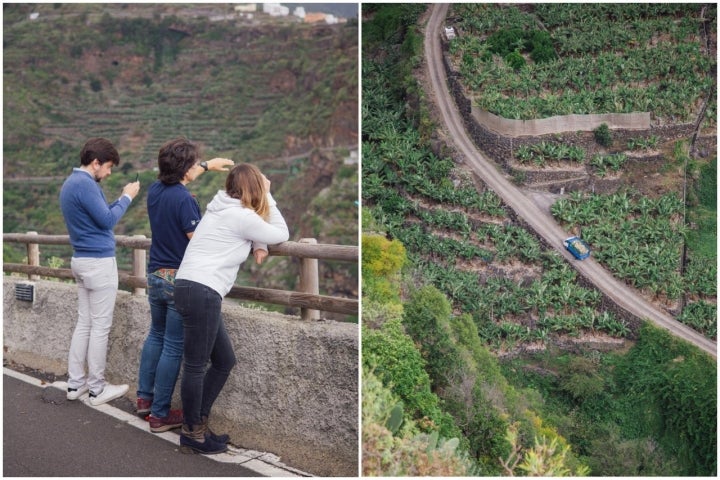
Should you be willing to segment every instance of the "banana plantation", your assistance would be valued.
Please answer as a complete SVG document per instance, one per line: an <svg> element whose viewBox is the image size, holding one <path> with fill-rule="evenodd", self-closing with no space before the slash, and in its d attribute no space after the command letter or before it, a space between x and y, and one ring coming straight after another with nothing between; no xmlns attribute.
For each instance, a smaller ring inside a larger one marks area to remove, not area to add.
<svg viewBox="0 0 720 480"><path fill-rule="evenodd" d="M462 34L450 43L450 52L464 83L471 92L475 103L480 108L508 119L530 119L572 114L649 112L664 123L693 121L698 112L698 105L708 94L712 97L705 115L706 126L716 125L717 102L713 76L715 58L707 53L708 36L716 23L716 6L701 4L536 4L522 9L514 5L484 4L458 4L453 6L453 22ZM538 57L538 45L532 38L535 31L549 36L555 51ZM489 40L498 30L516 32L515 36L505 35L506 50L499 50ZM527 60L518 64L517 55Z"/></svg>
<svg viewBox="0 0 720 480"><path fill-rule="evenodd" d="M372 116L376 105L389 105L385 98L388 92L375 82L381 77L365 72L364 77L364 105L368 106L365 117L372 126L376 121L384 126L376 131L366 127L363 148L363 196L365 201L374 206L373 213L378 223L384 225L390 235L403 243L414 266L426 280L446 294L458 311L472 314L481 338L501 349L533 342L545 343L555 334L579 335L583 332L602 333L617 337L626 336L630 331L624 321L599 309L601 295L578 284L575 271L556 254L543 249L531 232L511 223L499 197L491 191L480 189L447 158L440 158L421 142L417 130L398 116L394 123L385 123ZM549 145L541 151L553 151Z"/></svg>
<svg viewBox="0 0 720 480"><path fill-rule="evenodd" d="M638 328L611 312L600 292L587 287L570 264L521 225L497 195L463 165L436 126L420 79L422 51L418 41L422 7L415 4L365 4L363 59L363 379L363 398L385 398L363 405L363 470L366 475L437 476L524 475L667 476L716 474L716 367L714 359L647 323ZM715 19L715 6L667 4L659 5L530 5L452 4L447 21L461 30L449 48L467 86L477 90L475 103L497 101L497 113L508 118L635 109L634 96L657 107L651 114L661 121L697 117L696 104L707 90L707 61L697 33L705 18ZM590 243L594 257L620 278L706 336L716 338L716 271L714 258L696 255L688 238L696 236L686 211L694 194L708 212L715 212L715 183L682 197L666 187L647 197L627 187L610 196L577 192L563 196L551 208L557 223ZM564 145L555 138L512 151L524 169L561 167L591 170L598 177L621 170L631 155L628 151L600 152ZM662 139L652 137L626 140L627 150L654 150ZM657 47L652 73L641 78L639 59L652 63L640 45ZM687 57L662 70L673 54ZM681 100L668 94L685 88L689 90ZM655 85L658 76L668 79L667 84ZM618 51L628 54L619 66ZM714 122L714 104L707 109Z"/></svg>
<svg viewBox="0 0 720 480"><path fill-rule="evenodd" d="M670 305L682 298L693 300L679 317L680 320L711 338L716 338L716 288L717 268L713 261L700 266L698 260L692 261L683 274L681 266L682 250L688 231L682 220L684 209L683 201L673 192L654 198L622 192L611 195L598 195L575 192L566 198L558 200L551 208L552 214L566 229L582 233L582 237L593 246L593 256L612 271L614 275L646 293L654 300Z"/></svg>

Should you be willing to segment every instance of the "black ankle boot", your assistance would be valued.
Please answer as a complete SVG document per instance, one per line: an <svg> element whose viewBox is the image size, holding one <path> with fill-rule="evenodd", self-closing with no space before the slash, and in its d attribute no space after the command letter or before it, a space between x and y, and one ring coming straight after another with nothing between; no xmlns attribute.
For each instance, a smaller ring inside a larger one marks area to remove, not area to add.
<svg viewBox="0 0 720 480"><path fill-rule="evenodd" d="M221 443L225 444L229 443L229 439L230 439L229 435L225 434L218 435L213 432L209 427L208 420L208 416L201 416L202 425L206 425L208 435L214 440Z"/></svg>
<svg viewBox="0 0 720 480"><path fill-rule="evenodd" d="M190 426L184 424L181 433L180 438L181 452L186 453L215 454L227 451L227 444L214 440L207 431L207 426L203 424Z"/></svg>

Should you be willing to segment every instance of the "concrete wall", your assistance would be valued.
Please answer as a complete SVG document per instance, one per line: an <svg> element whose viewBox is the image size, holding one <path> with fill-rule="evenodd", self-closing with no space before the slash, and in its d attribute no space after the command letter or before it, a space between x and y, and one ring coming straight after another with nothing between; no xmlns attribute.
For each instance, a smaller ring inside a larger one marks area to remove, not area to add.
<svg viewBox="0 0 720 480"><path fill-rule="evenodd" d="M587 161L598 147L592 130L601 124L606 123L612 132L612 136L617 145L625 145L630 138L648 138L654 135L665 141L690 138L695 131L694 124L660 125L653 124L649 114L645 112L626 114L579 115L560 116L526 121L505 119L479 109L472 105L472 101L462 85L460 74L454 68L447 50L449 45L443 40L443 62L449 90L461 115L466 130L477 147L499 165L507 172L511 173L511 161L516 150L523 145L532 145L543 141L581 147L587 151ZM701 146L709 151L716 142L716 137L707 139Z"/></svg>
<svg viewBox="0 0 720 480"><path fill-rule="evenodd" d="M327 321L305 322L298 317L244 308L227 301L223 305L224 320L235 348L237 363L213 410L210 424L214 430L230 434L234 444L246 448L275 453L287 465L318 476L358 476L358 325ZM4 276L3 338L5 358L27 366L62 375L67 373L67 354L76 319L77 297L75 284L41 280L35 282L35 299L33 303L15 300L15 283L28 283L25 278ZM108 350L107 381L130 384L129 399L135 400L140 352L149 327L150 318L147 298L120 291L117 299ZM172 408L180 408L178 380Z"/></svg>
<svg viewBox="0 0 720 480"><path fill-rule="evenodd" d="M472 114L476 121L488 128L502 135L509 136L539 136L557 133L594 130L605 122L611 129L645 130L650 128L650 112L639 112L624 114L591 114L583 115L575 114L528 120L517 120L504 118L478 108L473 105L471 109Z"/></svg>

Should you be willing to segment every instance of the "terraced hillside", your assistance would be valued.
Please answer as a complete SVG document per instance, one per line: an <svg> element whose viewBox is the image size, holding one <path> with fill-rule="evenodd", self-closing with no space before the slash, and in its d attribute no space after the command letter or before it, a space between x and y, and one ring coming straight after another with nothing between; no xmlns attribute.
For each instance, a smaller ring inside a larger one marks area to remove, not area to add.
<svg viewBox="0 0 720 480"><path fill-rule="evenodd" d="M656 328L623 316L605 287L596 289L599 268L587 275L583 266L597 265L594 257L611 250L598 239L612 229L625 232L642 227L654 236L668 235L674 248L683 232L676 205L692 206L675 196L671 185L656 192L650 187L607 197L580 191L568 196L518 190L504 164L511 156L491 156L499 165L486 161L484 149L498 145L511 152L519 144L481 131L469 119L469 101L458 94L458 76L447 65L447 49L440 49L440 40L458 17L445 17L461 4L363 4L363 197L365 209L363 217L363 398L374 400L363 404L363 473L367 475L487 476L646 475L716 474L716 384L715 359ZM555 221L582 229L582 238L592 237L593 258L579 262L559 246L567 235ZM698 198L716 198L698 186L716 164L693 157L681 162L667 162L667 171L686 164L688 175L701 181L688 183L688 192L696 190ZM569 220L588 211L612 219L613 225L604 232ZM516 4L471 4L467 9L516 8ZM548 197L566 200L552 210L561 215L551 218ZM708 399L690 406L681 399L695 396ZM540 211L533 203L534 193L546 202ZM656 291L656 301L678 293ZM661 245L632 238L640 247ZM501 66L504 58L494 57L487 64ZM678 249L666 249L678 265ZM693 284L688 271L680 283ZM625 249L623 261L638 251ZM558 159L543 160L557 168ZM687 299L699 293L686 289ZM650 278L654 265L644 267ZM658 188L664 179L652 179Z"/></svg>
<svg viewBox="0 0 720 480"><path fill-rule="evenodd" d="M219 156L256 163L273 180L273 191L291 224L292 240L311 235L323 243L357 244L357 164L346 160L357 147L358 66L358 32L356 20L337 25L303 24L291 17L273 18L258 12L251 17L238 15L231 4L9 4L4 6L4 123L4 231L35 231L52 234L65 233L56 203L59 185L77 161L83 141L92 136L107 137L117 145L122 165L103 186L109 199L139 171L142 186L150 185L160 145L181 134L202 145L206 159ZM116 230L120 234L150 234L142 198L138 199ZM204 206L224 181L222 175L206 175L190 187ZM357 271L339 267L345 280L327 285L348 295L357 294Z"/></svg>
<svg viewBox="0 0 720 480"><path fill-rule="evenodd" d="M357 29L351 26L305 26L297 23L273 24L241 20L212 22L205 18L184 18L156 12L154 19L142 18L142 9L159 7L127 6L124 17L90 14L83 5L63 5L30 21L24 14L28 7L6 7L4 17L5 149L16 154L5 162L5 174L26 174L37 169L46 174L49 164L39 164L23 155L29 145L55 146L71 156L79 139L102 134L118 142L124 153L143 166L153 163L158 147L168 138L181 133L206 145L209 149L255 159L294 153L309 147L354 145L356 138L357 78Z"/></svg>
<svg viewBox="0 0 720 480"><path fill-rule="evenodd" d="M472 99L473 104L511 118L522 118L498 107L503 101L535 109L533 115L606 113L619 114L646 109L650 124L621 127L603 124L592 131L572 123L582 121L578 116L553 117L561 127L555 133L542 135L519 132L494 135L482 121L471 126L476 146L499 164L519 184L533 189L529 194L567 229L589 240L595 258L630 285L637 288L650 301L711 338L716 337L716 269L707 267L705 275L697 276L699 264L715 265L715 245L714 239L705 246L698 241L708 227L692 220L716 202L702 193L702 176L714 174L716 140L716 93L714 76L716 29L704 20L716 18L716 7L709 5L629 5L609 6L547 5L455 5L447 22L457 25L462 35L449 41L448 57L464 87L452 89L459 106ZM605 231L600 236L588 214L597 216ZM573 213L565 210L569 200L577 208ZM644 104L636 102L638 95L650 101ZM486 102L490 97L499 102L492 107ZM611 91L615 102L603 101ZM525 61L512 66L515 56ZM544 101L551 109L537 107ZM510 53L499 48L513 46ZM597 33L605 24L608 32Z"/></svg>

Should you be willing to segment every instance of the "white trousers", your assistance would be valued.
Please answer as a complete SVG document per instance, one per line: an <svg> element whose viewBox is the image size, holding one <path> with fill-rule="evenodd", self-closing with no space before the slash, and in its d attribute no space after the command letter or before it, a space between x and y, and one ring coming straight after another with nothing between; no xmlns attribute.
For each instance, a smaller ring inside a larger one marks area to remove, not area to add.
<svg viewBox="0 0 720 480"><path fill-rule="evenodd" d="M114 257L101 258L73 257L71 261L71 268L78 287L78 318L70 346L68 362L68 388L79 388L86 384L94 395L101 393L106 383L104 377L106 362L108 340L118 288L118 274L116 261ZM85 369L87 363L87 374Z"/></svg>

